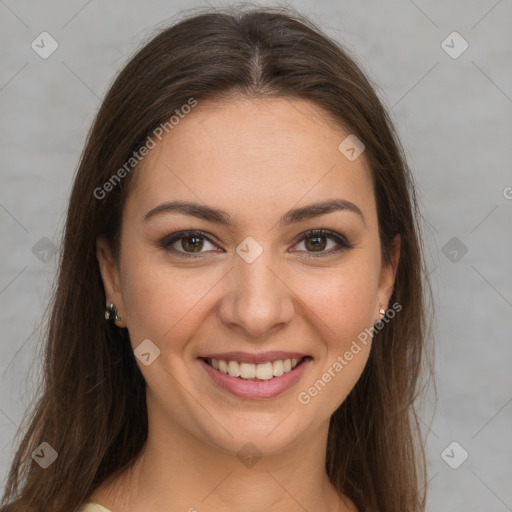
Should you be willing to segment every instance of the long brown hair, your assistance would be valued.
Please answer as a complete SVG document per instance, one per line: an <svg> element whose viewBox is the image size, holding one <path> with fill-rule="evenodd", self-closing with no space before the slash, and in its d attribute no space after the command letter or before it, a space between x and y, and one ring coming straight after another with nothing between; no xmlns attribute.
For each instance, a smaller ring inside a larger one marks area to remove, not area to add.
<svg viewBox="0 0 512 512"><path fill-rule="evenodd" d="M4 512L71 512L84 502L99 484L131 467L143 448L148 433L145 382L135 360L127 330L109 324L104 320L105 296L95 251L96 238L106 236L118 258L121 212L137 167L130 171L126 164L158 126L166 122L187 102L246 96L294 97L309 100L363 141L371 168L377 207L381 248L384 260L388 260L394 235L401 234L401 254L391 303L400 303L402 310L376 334L366 367L350 395L331 417L325 466L333 485L353 499L360 511L413 512L424 510L426 470L414 404L420 385L427 337L426 276L418 227L419 216L412 178L390 119L365 75L341 45L324 35L318 27L294 11L282 7L197 11L157 34L134 55L115 80L105 98L90 131L74 182L60 255L58 281L50 307L46 339L42 392L26 422L28 426L14 457L2 503ZM44 441L57 451L58 459L44 470L30 455ZM103 187L125 165L126 175L111 187ZM98 187L109 190L98 199Z"/></svg>

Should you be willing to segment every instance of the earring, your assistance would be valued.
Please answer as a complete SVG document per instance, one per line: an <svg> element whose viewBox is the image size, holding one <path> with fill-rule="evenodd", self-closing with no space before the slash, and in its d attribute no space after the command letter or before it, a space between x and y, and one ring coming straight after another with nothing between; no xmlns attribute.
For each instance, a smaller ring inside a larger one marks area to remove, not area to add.
<svg viewBox="0 0 512 512"><path fill-rule="evenodd" d="M379 312L382 316L384 316L386 312L382 307L382 304L379 304L380 307Z"/></svg>
<svg viewBox="0 0 512 512"><path fill-rule="evenodd" d="M117 311L114 304L110 303L107 307L105 311L105 319L112 322L120 321L122 318L118 316Z"/></svg>

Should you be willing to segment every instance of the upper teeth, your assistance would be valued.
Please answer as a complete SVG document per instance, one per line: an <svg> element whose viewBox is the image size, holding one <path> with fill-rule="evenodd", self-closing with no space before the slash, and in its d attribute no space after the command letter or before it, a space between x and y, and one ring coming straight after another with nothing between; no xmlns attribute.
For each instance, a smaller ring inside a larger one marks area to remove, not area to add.
<svg viewBox="0 0 512 512"><path fill-rule="evenodd" d="M223 373L228 374L233 377L240 377L246 379L251 379L256 378L262 380L268 380L282 375L290 371L295 368L300 360L295 358L255 364L233 361L229 361L213 359L209 360L212 366Z"/></svg>

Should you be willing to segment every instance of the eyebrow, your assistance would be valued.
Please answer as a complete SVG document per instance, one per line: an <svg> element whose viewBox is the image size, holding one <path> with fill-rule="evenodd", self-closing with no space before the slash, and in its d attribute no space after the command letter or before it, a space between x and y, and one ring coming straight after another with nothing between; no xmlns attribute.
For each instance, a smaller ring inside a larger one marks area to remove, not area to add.
<svg viewBox="0 0 512 512"><path fill-rule="evenodd" d="M158 215L166 213L179 213L196 217L211 222L231 227L234 225L230 215L224 210L193 202L177 200L160 204L146 213L143 220L145 222ZM306 206L292 209L285 213L281 218L279 222L281 227L286 226L333 212L338 211L348 211L357 214L366 226L364 215L358 206L351 202L343 199L334 199L315 203Z"/></svg>

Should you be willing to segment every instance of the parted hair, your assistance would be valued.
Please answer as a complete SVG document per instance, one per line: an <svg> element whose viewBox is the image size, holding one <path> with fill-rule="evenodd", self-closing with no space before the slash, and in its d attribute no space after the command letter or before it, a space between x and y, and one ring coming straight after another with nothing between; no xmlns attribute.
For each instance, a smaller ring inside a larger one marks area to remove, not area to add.
<svg viewBox="0 0 512 512"><path fill-rule="evenodd" d="M315 24L290 8L242 7L189 12L145 42L118 74L104 98L90 130L73 183L59 257L57 280L45 323L43 373L39 391L20 431L2 502L2 512L68 512L76 510L102 482L130 468L144 448L148 428L144 377L136 364L127 329L119 328L104 320L106 299L96 256L96 239L105 236L118 258L121 214L138 166L99 200L94 192L122 168L153 131L190 100L228 100L235 97L286 97L306 99L364 143L374 188L383 261L388 262L395 234L401 235L401 254L390 303L400 303L401 311L375 335L367 364L353 390L331 417L327 444L326 471L334 486L352 499L360 511L417 512L425 509L425 459L416 406L426 365L428 279L425 270L419 225L420 215L413 180L392 122L372 84L345 47L327 35ZM58 459L44 470L30 455L44 441L57 451Z"/></svg>

